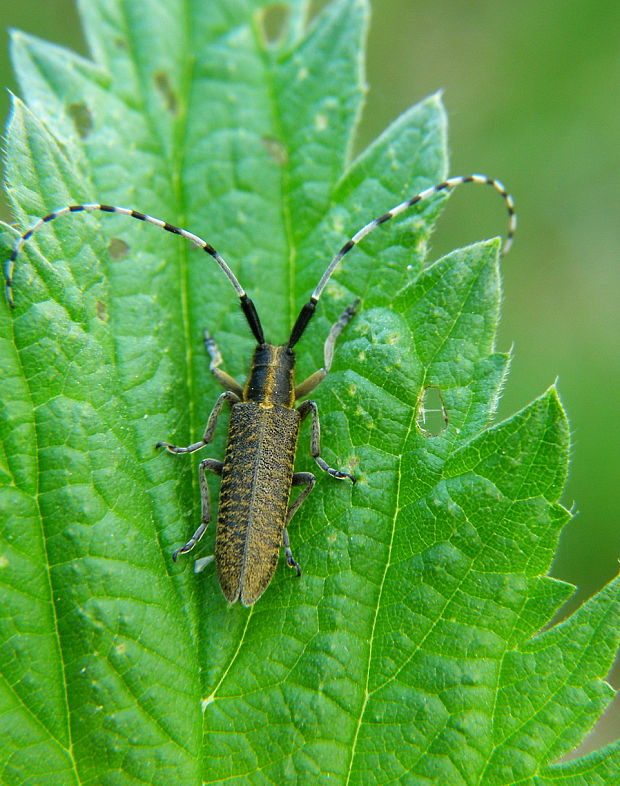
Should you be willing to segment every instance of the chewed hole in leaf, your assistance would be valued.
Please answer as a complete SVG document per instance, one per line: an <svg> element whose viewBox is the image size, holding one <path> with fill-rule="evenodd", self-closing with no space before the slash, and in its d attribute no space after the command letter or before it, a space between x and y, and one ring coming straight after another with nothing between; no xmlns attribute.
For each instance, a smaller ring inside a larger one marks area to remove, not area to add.
<svg viewBox="0 0 620 786"><path fill-rule="evenodd" d="M176 92L172 86L169 76L165 71L157 71L154 75L154 81L157 89L163 98L167 109L172 115L176 115L178 111L178 100Z"/></svg>
<svg viewBox="0 0 620 786"><path fill-rule="evenodd" d="M196 559L194 563L194 573L198 574L202 572L214 559L214 554Z"/></svg>
<svg viewBox="0 0 620 786"><path fill-rule="evenodd" d="M68 112L73 122L79 136L83 139L87 137L91 131L93 126L92 114L86 105L80 102L81 103L74 103L68 106Z"/></svg>
<svg viewBox="0 0 620 786"><path fill-rule="evenodd" d="M430 385L423 388L418 398L416 417L416 425L420 433L426 437L437 437L445 430L448 424L448 416L443 399L440 388L434 385Z"/></svg>
<svg viewBox="0 0 620 786"><path fill-rule="evenodd" d="M259 21L264 41L269 45L274 46L281 42L285 37L287 30L289 18L289 9L285 4L279 3L274 3L263 8L259 15Z"/></svg>

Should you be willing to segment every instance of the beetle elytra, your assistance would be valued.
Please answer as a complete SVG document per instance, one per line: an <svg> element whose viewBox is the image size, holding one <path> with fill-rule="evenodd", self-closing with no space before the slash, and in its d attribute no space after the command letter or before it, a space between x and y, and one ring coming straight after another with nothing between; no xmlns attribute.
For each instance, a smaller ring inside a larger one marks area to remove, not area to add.
<svg viewBox="0 0 620 786"><path fill-rule="evenodd" d="M277 565L280 550L283 546L288 565L302 573L292 554L287 527L292 517L314 487L316 480L312 473L293 471L300 425L305 418L311 417L310 453L319 467L336 479L356 480L349 472L329 467L320 454L320 425L317 404L310 399L294 405L314 390L329 373L337 339L355 313L358 301L347 307L331 329L324 344L324 366L299 384L295 384L295 348L311 319L325 287L342 258L375 228L424 200L468 182L491 185L503 197L509 214L509 226L503 248L504 255L510 247L517 226L513 200L500 181L481 175L470 175L450 178L411 197L364 226L346 242L332 259L297 317L286 344L278 346L267 343L256 308L223 258L208 242L186 230L134 210L97 203L81 204L62 207L45 216L19 237L5 266L6 299L14 307L13 282L15 262L22 247L43 225L69 213L97 211L126 215L154 225L185 238L202 249L215 260L233 286L250 329L257 343L244 386L221 369L222 359L214 339L207 333L205 339L212 374L225 389L213 408L201 440L183 448L161 441L156 445L176 454L196 452L211 442L221 410L226 405L231 409L225 460L206 458L199 465L202 515L200 525L187 543L173 553L173 559L192 550L204 534L211 517L207 470L221 476L221 485L215 547L215 561L220 585L227 600L248 606L257 601L270 583ZM292 486L303 487L292 503L289 499Z"/></svg>

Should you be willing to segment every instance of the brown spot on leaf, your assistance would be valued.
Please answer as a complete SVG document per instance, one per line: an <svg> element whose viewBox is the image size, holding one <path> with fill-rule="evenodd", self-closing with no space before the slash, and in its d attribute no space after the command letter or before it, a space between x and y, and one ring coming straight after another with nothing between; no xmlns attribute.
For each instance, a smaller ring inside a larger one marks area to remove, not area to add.
<svg viewBox="0 0 620 786"><path fill-rule="evenodd" d="M262 143L269 154L276 163L281 166L285 165L288 161L288 151L281 141L273 137L262 137Z"/></svg>
<svg viewBox="0 0 620 786"><path fill-rule="evenodd" d="M109 318L106 306L104 302L98 300L96 303L96 312L98 319L103 322L107 322Z"/></svg>
<svg viewBox="0 0 620 786"><path fill-rule="evenodd" d="M127 256L130 247L127 243L119 238L113 237L108 244L108 252L111 258L116 261L120 260Z"/></svg>
<svg viewBox="0 0 620 786"><path fill-rule="evenodd" d="M178 98L167 73L163 71L157 71L154 75L155 86L159 91L163 98L167 109L171 114L176 115L178 111Z"/></svg>
<svg viewBox="0 0 620 786"><path fill-rule="evenodd" d="M81 139L83 139L87 137L91 131L93 126L92 114L86 105L80 102L81 103L74 103L68 106L68 112Z"/></svg>
<svg viewBox="0 0 620 786"><path fill-rule="evenodd" d="M281 42L287 33L290 11L289 7L283 3L272 3L259 11L259 23L264 42L268 45L274 46Z"/></svg>

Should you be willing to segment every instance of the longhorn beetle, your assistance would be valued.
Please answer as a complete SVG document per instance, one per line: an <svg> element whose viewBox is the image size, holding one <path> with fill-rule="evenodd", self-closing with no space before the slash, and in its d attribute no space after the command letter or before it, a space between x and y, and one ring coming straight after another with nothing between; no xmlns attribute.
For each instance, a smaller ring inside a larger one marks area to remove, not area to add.
<svg viewBox="0 0 620 786"><path fill-rule="evenodd" d="M481 175L451 177L413 196L367 224L346 242L330 262L296 320L287 343L281 346L267 344L256 308L226 262L208 242L186 230L134 210L102 204L79 204L60 208L42 218L18 239L5 267L6 294L10 305L14 306L12 285L15 263L22 246L45 224L67 214L85 211L100 211L130 216L181 236L201 248L217 262L238 295L243 313L257 344L251 363L249 375L243 386L219 367L223 360L213 338L205 332L205 345L210 358L210 371L226 391L219 396L209 418L201 440L183 448L161 441L156 446L175 454L196 452L211 442L221 410L226 403L231 409L225 461L207 458L199 464L202 515L200 525L187 543L173 553L173 559L192 550L205 533L211 514L206 472L210 471L221 476L215 555L219 583L227 600L250 606L264 593L276 569L280 547L284 546L287 562L301 576L301 570L291 551L287 527L291 519L316 484L315 476L308 472L294 472L294 462L300 425L306 417L311 416L310 453L319 467L334 478L356 481L352 474L331 467L320 457L320 428L317 404L309 399L295 408L295 402L311 393L329 372L337 339L353 316L359 301L348 306L331 328L324 345L324 366L296 386L294 379L295 347L312 317L325 286L342 258L375 228L424 200L467 182L491 185L503 197L509 214L509 226L503 249L504 254L509 250L516 227L516 217L513 200L500 181ZM288 502L292 486L304 487L293 502Z"/></svg>

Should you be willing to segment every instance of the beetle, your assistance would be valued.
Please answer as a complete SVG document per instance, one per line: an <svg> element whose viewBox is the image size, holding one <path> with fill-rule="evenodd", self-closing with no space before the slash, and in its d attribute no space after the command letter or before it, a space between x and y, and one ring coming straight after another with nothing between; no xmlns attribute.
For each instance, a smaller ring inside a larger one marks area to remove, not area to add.
<svg viewBox="0 0 620 786"><path fill-rule="evenodd" d="M300 426L307 417L311 418L310 452L319 468L335 478L355 482L354 476L348 472L330 467L320 455L320 421L316 402L307 399L295 407L297 402L311 393L329 373L337 339L355 313L359 300L348 306L331 328L324 344L324 365L299 384L295 383L295 347L307 328L326 285L342 258L375 228L432 196L470 182L490 185L503 196L509 216L509 227L503 247L504 254L509 250L516 227L516 216L513 200L500 181L481 175L453 177L416 194L365 225L344 244L328 265L307 302L302 307L285 344L278 346L266 342L256 308L224 259L208 242L184 229L132 209L96 203L65 206L43 217L18 239L6 264L4 274L8 302L13 307L13 278L16 259L24 244L45 224L67 214L88 211L97 211L127 215L181 236L201 248L215 260L234 288L249 327L257 343L245 385L241 384L221 368L222 357L213 336L205 332L205 346L210 358L210 369L214 377L225 389L215 403L201 440L184 447L158 441L156 446L174 454L194 453L211 443L222 407L227 404L230 410L227 444L224 461L208 458L200 461L201 523L189 540L172 554L173 560L191 551L204 535L211 517L207 470L221 476L215 547L215 560L220 586L227 600L249 606L259 600L275 573L281 546L285 552L287 564L301 575L301 569L292 553L287 526L317 481L311 472L294 472L294 464ZM303 488L291 503L290 491L295 486Z"/></svg>

